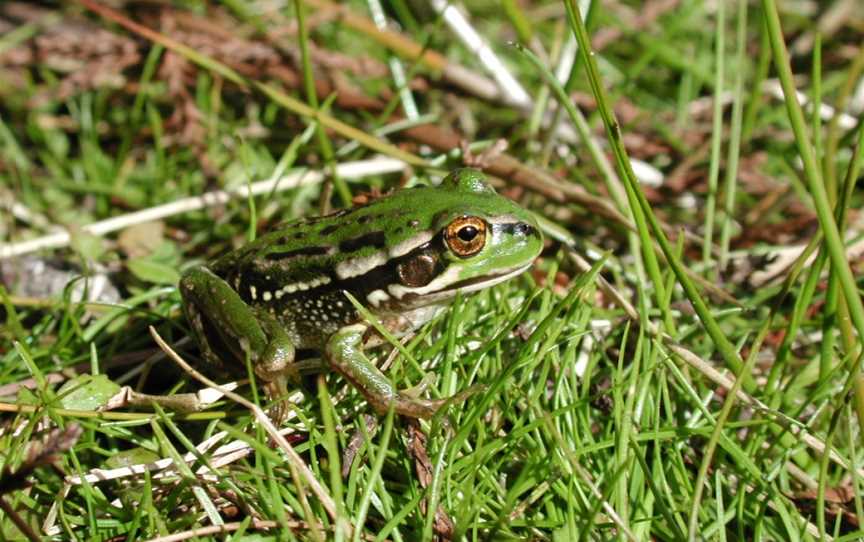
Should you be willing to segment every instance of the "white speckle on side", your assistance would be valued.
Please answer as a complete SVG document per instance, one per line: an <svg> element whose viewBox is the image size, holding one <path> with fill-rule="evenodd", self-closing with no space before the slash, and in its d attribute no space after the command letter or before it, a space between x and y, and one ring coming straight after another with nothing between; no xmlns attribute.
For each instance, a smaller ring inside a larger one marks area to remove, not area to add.
<svg viewBox="0 0 864 542"><path fill-rule="evenodd" d="M265 302L269 302L272 298L273 297L271 292L269 291L265 291L262 295L263 299Z"/></svg>
<svg viewBox="0 0 864 542"><path fill-rule="evenodd" d="M250 285L250 293L251 297L253 300L257 300L257 290L256 286L252 285L251 287Z"/></svg>
<svg viewBox="0 0 864 542"><path fill-rule="evenodd" d="M278 299L285 295L291 294L299 291L303 291L327 284L331 282L331 277L323 275L306 282L301 282L288 284L276 291L274 295Z"/></svg>
<svg viewBox="0 0 864 542"><path fill-rule="evenodd" d="M314 285L313 287L317 287L320 286L325 285L331 282L331 280L329 276L323 275L313 281Z"/></svg>
<svg viewBox="0 0 864 542"><path fill-rule="evenodd" d="M390 299L390 297L385 291L381 289L377 289L367 295L367 299L372 306L378 307L382 301L386 301Z"/></svg>
<svg viewBox="0 0 864 542"><path fill-rule="evenodd" d="M386 263L388 259L386 252L380 251L366 257L349 259L339 263L335 268L337 276L341 279L346 279L364 274L373 269Z"/></svg>

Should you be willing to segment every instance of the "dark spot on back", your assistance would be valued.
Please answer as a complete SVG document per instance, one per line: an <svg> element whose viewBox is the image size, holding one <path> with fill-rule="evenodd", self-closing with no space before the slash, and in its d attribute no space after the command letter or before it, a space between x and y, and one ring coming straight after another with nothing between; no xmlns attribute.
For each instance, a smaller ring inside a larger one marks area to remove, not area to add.
<svg viewBox="0 0 864 542"><path fill-rule="evenodd" d="M375 218L375 215L364 215L358 218L358 222L362 224L365 224L371 221Z"/></svg>
<svg viewBox="0 0 864 542"><path fill-rule="evenodd" d="M341 252L352 252L358 250L367 246L371 246L377 248L383 248L387 242L383 231L374 231L355 238L342 241L339 246Z"/></svg>
<svg viewBox="0 0 864 542"><path fill-rule="evenodd" d="M322 229L319 233L323 236L329 235L333 233L337 230L339 229L340 225L338 224L333 224L331 225L326 227Z"/></svg>

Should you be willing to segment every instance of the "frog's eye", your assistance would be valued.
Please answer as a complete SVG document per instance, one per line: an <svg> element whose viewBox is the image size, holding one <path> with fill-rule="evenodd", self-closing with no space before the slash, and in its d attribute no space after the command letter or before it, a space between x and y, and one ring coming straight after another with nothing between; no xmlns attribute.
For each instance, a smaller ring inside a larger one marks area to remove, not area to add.
<svg viewBox="0 0 864 542"><path fill-rule="evenodd" d="M485 245L487 227L485 222L480 218L472 216L465 216L456 219L447 226L444 237L448 247L458 256L463 257L469 257L479 252Z"/></svg>

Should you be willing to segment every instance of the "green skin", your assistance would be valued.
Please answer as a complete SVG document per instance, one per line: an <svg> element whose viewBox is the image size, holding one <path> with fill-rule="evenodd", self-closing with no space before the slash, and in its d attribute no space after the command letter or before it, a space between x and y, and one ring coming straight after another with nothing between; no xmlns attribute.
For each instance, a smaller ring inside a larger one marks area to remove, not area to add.
<svg viewBox="0 0 864 542"><path fill-rule="evenodd" d="M248 355L258 378L266 382L270 396L284 396L288 380L296 378L295 349L320 351L330 366L350 381L379 413L385 413L392 405L400 415L429 418L445 402L419 399L398 391L364 354L362 349L382 342L343 293L349 292L375 315L390 333L400 336L419 328L457 295L482 289L517 275L529 267L542 249L542 238L534 218L511 200L497 194L479 171L464 168L451 173L439 186L424 186L400 191L353 209L290 223L205 266L196 266L183 273L180 284L184 310L206 361L214 363L230 362L242 368Z"/></svg>

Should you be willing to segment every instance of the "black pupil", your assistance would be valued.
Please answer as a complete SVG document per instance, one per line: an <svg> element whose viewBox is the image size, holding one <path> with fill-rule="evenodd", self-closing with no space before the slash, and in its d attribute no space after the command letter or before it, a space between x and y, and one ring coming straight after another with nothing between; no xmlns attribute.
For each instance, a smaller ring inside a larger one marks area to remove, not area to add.
<svg viewBox="0 0 864 542"><path fill-rule="evenodd" d="M477 236L478 232L477 228L469 225L462 227L458 232L458 238L464 242L470 242Z"/></svg>

